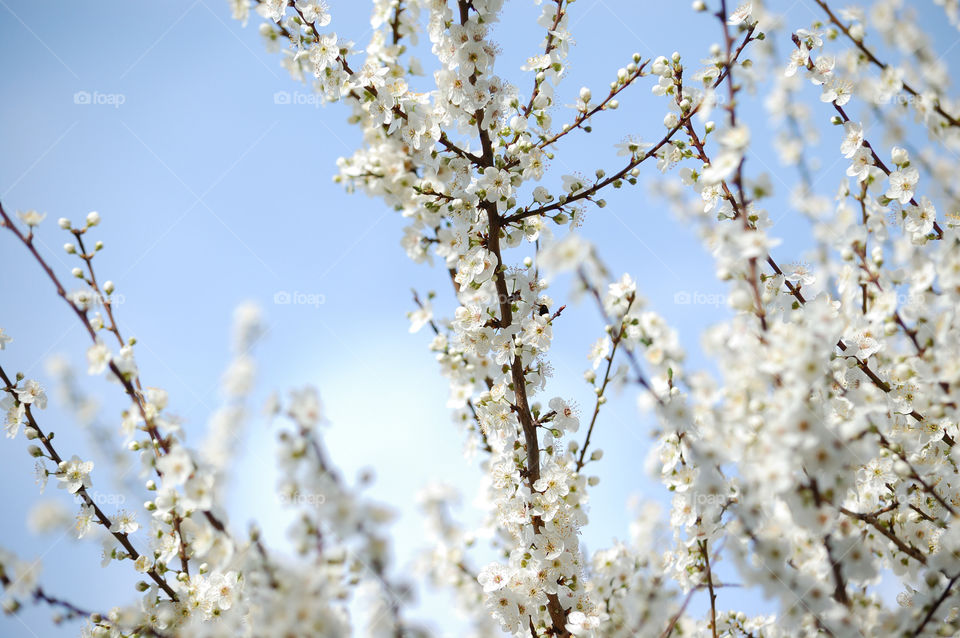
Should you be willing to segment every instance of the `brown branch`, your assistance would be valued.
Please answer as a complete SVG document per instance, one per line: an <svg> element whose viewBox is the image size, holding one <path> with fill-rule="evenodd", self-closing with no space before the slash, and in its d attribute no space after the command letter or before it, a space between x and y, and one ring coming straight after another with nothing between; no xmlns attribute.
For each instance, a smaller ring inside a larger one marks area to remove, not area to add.
<svg viewBox="0 0 960 638"><path fill-rule="evenodd" d="M960 573L950 579L942 594L933 604L918 627L914 631L911 635L915 638L921 635L925 627L930 621L937 610L946 599L950 596L952 589L957 581L960 577Z"/></svg>
<svg viewBox="0 0 960 638"><path fill-rule="evenodd" d="M607 363L603 378L597 394L595 405L584 443L576 463L576 471L579 472L585 464L586 453L591 441L591 436L598 418L600 408L603 403L604 393L611 378L611 373L615 355L620 344L625 335L625 325L626 317L635 300L635 293L628 298L628 304L618 330L611 340L611 350L606 359Z"/></svg>
<svg viewBox="0 0 960 638"><path fill-rule="evenodd" d="M886 175L890 175L891 171L876 152L874 148L867 139L863 138L863 146L869 150L875 165L883 171ZM851 122L851 119L843 108L835 102L831 102L831 104L837 112L844 123ZM936 239L943 239L943 230L935 220L933 228L936 232ZM801 43L798 36L794 33L793 38L794 45L799 48ZM808 57L806 68L811 71L815 68L813 62ZM910 204L919 207L919 205L915 198L910 198Z"/></svg>
<svg viewBox="0 0 960 638"><path fill-rule="evenodd" d="M651 157L655 156L657 151L672 140L673 136L684 127L689 120L700 110L699 104L682 117L676 125L669 130L665 136L644 154L636 156L623 168L608 178L599 181L590 187L576 192L561 201L532 209L528 207L504 218L504 225L508 225L532 216L541 216L555 210L559 210L568 205L579 200L588 199L604 188L623 179L632 170ZM730 61L731 65L735 62L747 44L753 40L754 26L749 29L743 41L732 55ZM718 87L729 74L729 67L725 67L714 82L712 88Z"/></svg>
<svg viewBox="0 0 960 638"><path fill-rule="evenodd" d="M854 512L843 507L839 507L839 511L843 514L869 524L870 526L896 545L899 550L922 564L926 565L927 560L923 553L912 545L901 539L879 518L879 513L873 513L867 514Z"/></svg>
<svg viewBox="0 0 960 638"><path fill-rule="evenodd" d="M86 505L92 508L99 523L116 539L129 555L134 562L140 555L130 541L127 534L123 532L111 532L112 522L89 495L85 487L81 485L77 492ZM30 427L36 431L37 437L43 445L50 459L59 466L64 461L54 447L51 438L45 434L35 419L30 404L24 404L26 418ZM147 573L168 596L174 601L178 600L177 595L167 582L158 573L152 566ZM5 385L3 390L16 399L15 387L5 372L2 366L0 366L0 379Z"/></svg>
<svg viewBox="0 0 960 638"><path fill-rule="evenodd" d="M714 589L712 573L709 556L707 549L707 540L702 540L697 542L705 565L707 584L709 592L711 621L710 625L712 634L712 638L718 638L717 624L716 619L716 594Z"/></svg>
<svg viewBox="0 0 960 638"><path fill-rule="evenodd" d="M42 268L54 285L58 294L68 305L84 326L92 342L97 344L98 340L96 332L88 318L88 310L81 307L68 296L60 280L46 261L38 252L33 242L32 229L26 236L22 233L0 203L0 227L5 227L12 232L29 251ZM114 361L110 359L108 367L136 407L144 423L144 428L153 443L151 447L157 460L170 451L170 442L162 436L154 420L148 415L144 398L141 391L141 383L138 375L125 375ZM90 285L95 285L95 277L91 262L93 256L86 253L80 238L84 231L75 230L74 234L77 238L84 253L82 257L89 267ZM112 312L108 307L108 315L112 324L112 331L123 346L123 340L116 325ZM211 521L216 520L215 515L208 510L203 513ZM224 531L225 526L217 520L215 527L220 531ZM103 299L103 295L98 285L93 289ZM181 517L175 511L174 518L178 526ZM181 555L185 554L184 542L181 536ZM156 474L162 478L160 470L155 466Z"/></svg>

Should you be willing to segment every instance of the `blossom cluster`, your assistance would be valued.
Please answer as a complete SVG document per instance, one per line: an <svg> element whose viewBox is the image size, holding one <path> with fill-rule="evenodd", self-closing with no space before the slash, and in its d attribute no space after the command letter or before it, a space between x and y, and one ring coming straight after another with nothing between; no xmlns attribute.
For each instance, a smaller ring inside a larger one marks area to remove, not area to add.
<svg viewBox="0 0 960 638"><path fill-rule="evenodd" d="M332 30L334 16L323 0L230 0L235 19L262 18L260 34L294 80L306 83L324 100L343 103L363 135L361 149L339 161L336 182L380 200L406 220L400 245L413 262L438 263L449 276L449 295L414 296L410 332L432 331L429 347L450 387L447 405L464 434L464 454L482 467L483 523L475 531L454 519L454 491L433 485L419 499L433 544L418 563L429 582L451 590L473 636L898 636L951 635L960 630L960 415L953 395L960 380L960 234L938 211L960 208L950 157L960 142L960 104L946 96L948 73L901 1L879 0L869 9L835 9L821 0L814 24L795 26L760 3L693 2L693 10L713 14L719 34L706 59L689 69L681 53L626 59L601 93L582 86L568 112L557 108L572 41L572 0L539 0L542 40L521 70L530 76L526 90L497 75L495 35L503 0L374 0L371 39L361 51ZM74 519L49 512L36 519L102 542L104 561L129 561L142 576L139 603L90 613L44 593L33 566L0 552L0 574L9 610L30 598L87 620L86 635L345 636L365 625L368 635L413 636L428 632L405 615L411 586L392 574L388 511L341 477L323 442L324 413L317 389L308 386L268 400L268 414L280 422L278 499L297 512L290 534L295 560L266 547L256 526L240 534L223 507L234 441L249 416L257 369L251 351L266 330L255 306L237 309L231 362L222 380L223 404L211 415L208 441L190 449L165 391L141 383L136 340L123 338L110 299L115 285L94 275L96 212L79 227L60 219L80 287L69 291L33 246L45 215L27 210L16 220L0 208L3 227L37 259L89 336L87 372L113 381L129 401L120 424L123 448L134 455L150 497L140 511L105 511L93 496L95 464L78 456L63 459L41 419L48 398L38 381L0 371L5 432L14 439L24 430L42 485L51 477L80 503ZM704 333L703 346L717 372L691 370L679 335L643 295L644 277L610 273L598 248L578 233L588 210L603 209L610 192L637 185L648 162L660 193L684 221L697 228L726 292L727 318ZM640 409L657 417L648 467L671 495L665 520L650 503L639 509L627 538L590 553L580 543L604 454L591 440L613 388L635 390ZM545 179L549 158L619 105L628 88L646 83L662 111L663 137L646 143L630 133L617 146L620 168L561 176L553 190ZM782 129L770 144L798 173L794 207L810 220L816 249L802 261L782 262L769 204L772 176L754 168L751 151L764 140L741 110L755 91ZM591 406L551 392L550 347L564 325L564 295L593 304L604 326L586 354ZM820 140L819 122L834 125L834 198L817 195L808 153ZM779 605L774 616L737 608L726 587L754 588ZM421 35L435 60L430 76L417 56ZM821 95L811 106L800 102L805 80ZM872 42L883 41L901 57L885 62ZM353 614L353 600L368 601L366 624ZM707 612L695 614L688 603L702 591ZM574 281L569 294L554 288L564 277ZM895 603L880 589L893 585L900 593ZM954 21L957 3L939 2ZM0 329L0 351L12 340ZM862 110L880 111L872 125ZM716 565L730 563L722 581Z"/></svg>

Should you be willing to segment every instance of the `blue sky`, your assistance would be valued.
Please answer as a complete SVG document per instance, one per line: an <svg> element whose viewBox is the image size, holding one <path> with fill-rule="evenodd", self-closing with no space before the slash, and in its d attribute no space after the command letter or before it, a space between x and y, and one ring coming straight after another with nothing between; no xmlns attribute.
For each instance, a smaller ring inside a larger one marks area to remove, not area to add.
<svg viewBox="0 0 960 638"><path fill-rule="evenodd" d="M125 301L118 309L121 328L140 340L138 360L145 384L169 390L173 410L184 418L189 444L200 444L208 415L217 404L217 382L229 356L229 321L236 304L251 299L263 306L271 332L260 349L259 402L270 392L311 383L319 386L329 419L328 446L348 477L373 466L378 479L370 494L403 513L395 526L400 568L423 541L412 495L431 478L454 483L471 503L478 471L461 460L462 439L444 406L448 390L427 347L428 334L408 335L405 313L412 308L410 289L438 291L438 311L453 309L445 271L409 262L399 245L403 220L378 202L346 193L332 181L337 157L351 154L360 139L341 105L275 104L275 92L305 95L261 44L254 15L246 29L231 20L225 0L155 3L101 2L93 13L85 4L0 0L0 54L9 62L0 82L5 99L0 104L0 200L8 210L35 208L50 216L40 232L41 251L67 280L72 263L59 247L67 238L54 222L61 215L80 222L89 210L99 210L104 223L92 233L107 246L95 261L100 278L113 280ZM679 330L694 368L708 365L698 353L698 333L726 315L723 308L674 304L676 292L724 293L693 231L675 222L664 203L636 188L610 193L606 210L589 212L582 233L600 244L614 273L629 271L639 280L642 295ZM681 51L693 67L720 37L715 19L689 12L689 3L583 0L571 6L571 28L577 41L559 103L572 104L582 84L599 94L635 50L645 57ZM23 438L0 445L0 476L6 508L0 543L26 557L44 556L44 587L95 609L133 598L127 566L99 567L99 548L64 538L30 537L23 521L37 493ZM58 353L81 365L87 339L41 272L8 234L0 235L0 325L17 340L2 355L3 366L49 383L43 361ZM636 493L665 502L664 492L643 473L651 422L637 413L632 391L605 406L594 440L607 454L595 467L604 479L592 493L592 523L582 536L591 550L627 536L627 500ZM629 133L658 140L666 105L642 80L621 97L621 109L600 119L591 134L571 135L552 164L547 185L559 184L560 174L619 166L613 145ZM275 431L254 422L231 491L231 521L238 530L256 517L275 541L283 542L283 519L274 500L271 444ZM588 346L603 332L593 307L569 306L555 327L550 394L576 399L587 413L592 407L590 389L582 380ZM527 92L531 81L518 67L539 48L538 6L510 2L493 35L502 50L497 69ZM805 223L788 208L786 186L775 180L776 234L784 238L780 262L796 261L808 246ZM53 630L44 610L25 610L20 619L0 618L0 634L7 636L74 636L77 624ZM333 29L363 45L369 35L367 3L332 0ZM90 450L68 414L55 403L41 415L65 456ZM103 422L116 426L125 403L117 388L95 379L86 386L101 398ZM760 141L748 166L779 166L771 149L763 147L764 112L754 105L743 111ZM948 52L957 38L932 3L921 3L938 51ZM418 612L455 636L456 623L442 598L426 597ZM278 291L323 296L318 306L274 304ZM794 27L810 26L813 2L799 0L789 9ZM838 135L825 127L823 165L833 164ZM813 110L825 123L831 116L811 92ZM719 605L734 607L740 602L724 590ZM562 301L568 289L561 283L552 294ZM822 191L831 196L837 181L829 178ZM658 177L648 165L640 181ZM67 498L51 486L45 496ZM750 598L752 610L770 606Z"/></svg>

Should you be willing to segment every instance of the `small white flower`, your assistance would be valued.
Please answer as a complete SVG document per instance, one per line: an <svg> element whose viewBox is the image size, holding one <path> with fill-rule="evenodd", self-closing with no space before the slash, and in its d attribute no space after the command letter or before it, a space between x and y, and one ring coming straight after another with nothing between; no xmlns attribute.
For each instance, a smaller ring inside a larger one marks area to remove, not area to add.
<svg viewBox="0 0 960 638"><path fill-rule="evenodd" d="M313 386L308 386L300 390L295 390L291 392L291 400L289 410L290 417L299 425L303 428L309 429L317 425L320 421L322 417L322 408L318 392Z"/></svg>
<svg viewBox="0 0 960 638"><path fill-rule="evenodd" d="M67 489L71 493L75 493L82 488L90 488L92 484L89 475L95 464L91 461L83 461L75 455L68 461L64 461L60 463L59 470L56 475L59 482L58 487Z"/></svg>
<svg viewBox="0 0 960 638"><path fill-rule="evenodd" d="M905 209L907 215L904 221L904 229L913 234L916 239L927 235L932 231L936 217L936 210L932 202L926 197L922 197L918 206L911 205Z"/></svg>
<svg viewBox="0 0 960 638"><path fill-rule="evenodd" d="M546 203L550 201L551 197L548 190L542 186L536 186L532 194L534 201L541 203Z"/></svg>
<svg viewBox="0 0 960 638"><path fill-rule="evenodd" d="M727 21L729 25L738 25L745 22L749 23L752 16L752 3L745 3L732 12Z"/></svg>
<svg viewBox="0 0 960 638"><path fill-rule="evenodd" d="M808 266L801 264L796 264L789 272L785 273L784 278L786 281L803 286L808 286L814 283L816 278L811 272Z"/></svg>
<svg viewBox="0 0 960 638"><path fill-rule="evenodd" d="M22 402L15 401L13 397L8 395L0 399L0 412L2 412L4 417L4 426L7 438L15 438L18 433L25 414L25 406Z"/></svg>
<svg viewBox="0 0 960 638"><path fill-rule="evenodd" d="M838 106L843 106L848 103L852 96L853 86L852 82L833 77L830 82L824 84L820 100L825 103L833 102Z"/></svg>
<svg viewBox="0 0 960 638"><path fill-rule="evenodd" d="M894 146L891 150L891 159L896 166L901 167L909 162L909 154L907 150L898 146Z"/></svg>
<svg viewBox="0 0 960 638"><path fill-rule="evenodd" d="M870 332L865 331L858 331L854 336L853 341L858 349L856 356L862 359L866 359L882 349L883 344L876 339Z"/></svg>
<svg viewBox="0 0 960 638"><path fill-rule="evenodd" d="M585 181L581 178L575 175L561 175L563 190L569 194L573 194L584 189L585 187Z"/></svg>
<svg viewBox="0 0 960 638"><path fill-rule="evenodd" d="M628 156L635 157L640 155L653 146L651 143L645 143L631 139L625 141L617 144L615 146L618 150L617 156Z"/></svg>
<svg viewBox="0 0 960 638"><path fill-rule="evenodd" d="M431 303L427 302L422 307L418 308L410 313L409 316L411 323L409 330L410 333L416 333L431 321L433 316Z"/></svg>
<svg viewBox="0 0 960 638"><path fill-rule="evenodd" d="M890 199L898 201L903 205L909 204L912 198L913 198L916 186L919 179L919 173L917 169L912 167L903 169L892 172L889 177L890 184L885 196Z"/></svg>
<svg viewBox="0 0 960 638"><path fill-rule="evenodd" d="M153 559L145 554L141 554L136 560L134 564L135 570L140 573L145 573L151 570L153 566Z"/></svg>
<svg viewBox="0 0 960 638"><path fill-rule="evenodd" d="M181 446L178 445L162 456L157 461L157 468L162 475L165 487L179 485L183 484L194 470L193 462L187 450Z"/></svg>
<svg viewBox="0 0 960 638"><path fill-rule="evenodd" d="M40 213L35 210L29 210L24 212L17 212L18 218L30 227L38 226L46 217L46 213Z"/></svg>
<svg viewBox="0 0 960 638"><path fill-rule="evenodd" d="M314 67L314 74L320 78L324 70L328 67L332 65L339 55L339 49L337 43L337 35L334 33L321 36L311 49L309 54L310 60Z"/></svg>
<svg viewBox="0 0 960 638"><path fill-rule="evenodd" d="M576 415L576 409L558 396L550 400L549 405L550 409L556 413L552 422L555 427L561 431L576 432L579 428L579 420Z"/></svg>
<svg viewBox="0 0 960 638"><path fill-rule="evenodd" d="M853 154L851 164L847 169L846 174L851 177L857 177L858 181L863 182L870 176L870 170L873 165L873 159L872 152L867 147L861 147Z"/></svg>
<svg viewBox="0 0 960 638"><path fill-rule="evenodd" d="M95 517L95 510L91 505L83 504L80 510L76 517L75 529L78 539L83 537L87 534L91 527Z"/></svg>
<svg viewBox="0 0 960 638"><path fill-rule="evenodd" d="M498 563L490 563L482 570L478 576L478 582L482 585L483 591L488 593L499 590L505 586L509 577L509 573L506 567Z"/></svg>
<svg viewBox="0 0 960 638"><path fill-rule="evenodd" d="M724 149L742 151L746 149L750 141L750 129L744 125L739 125L722 131L717 134L718 140Z"/></svg>
<svg viewBox="0 0 960 638"><path fill-rule="evenodd" d="M120 510L114 518L113 522L109 530L112 533L132 534L139 529L139 525L136 520L135 515L125 510Z"/></svg>
<svg viewBox="0 0 960 638"><path fill-rule="evenodd" d="M111 359L111 354L109 348L99 340L87 350L88 370L88 374L93 375L99 375L105 371Z"/></svg>
<svg viewBox="0 0 960 638"><path fill-rule="evenodd" d="M593 369L596 370L604 359L608 356L611 348L611 341L609 337L602 337L595 342L591 348L587 356L592 362Z"/></svg>
<svg viewBox="0 0 960 638"><path fill-rule="evenodd" d="M331 21L331 17L327 3L322 0L311 1L297 0L295 4L296 8L302 13L305 20L317 27L322 27L328 25Z"/></svg>
<svg viewBox="0 0 960 638"><path fill-rule="evenodd" d="M845 136L841 146L841 152L845 158L852 158L863 145L864 138L861 124L853 122L846 122L844 125Z"/></svg>
<svg viewBox="0 0 960 638"><path fill-rule="evenodd" d="M700 180L707 185L714 185L718 184L734 173L734 172L740 164L742 157L740 152L733 150L725 150L720 153L714 158L713 162L704 169Z"/></svg>
<svg viewBox="0 0 960 638"><path fill-rule="evenodd" d="M285 14L286 8L289 4L289 0L265 0L257 5L256 11L265 18L271 19L278 24Z"/></svg>
<svg viewBox="0 0 960 638"><path fill-rule="evenodd" d="M574 233L570 233L558 242L551 244L541 251L538 257L538 265L550 275L558 273L577 269L590 256L590 245L581 237Z"/></svg>
<svg viewBox="0 0 960 638"><path fill-rule="evenodd" d="M17 398L21 403L34 406L41 409L45 409L47 404L47 398L45 393L38 382L33 380L26 380L22 387L16 389Z"/></svg>
<svg viewBox="0 0 960 638"><path fill-rule="evenodd" d="M491 167L484 168L483 177L478 181L478 186L486 192L486 201L496 202L503 198L509 198L513 191L510 174L508 171Z"/></svg>
<svg viewBox="0 0 960 638"><path fill-rule="evenodd" d="M794 76L799 68L806 68L809 58L809 51L805 44L801 43L799 47L792 52L787 66L785 70L784 75L788 77Z"/></svg>
<svg viewBox="0 0 960 638"><path fill-rule="evenodd" d="M120 350L117 356L113 358L113 362L119 371L121 375L127 378L131 378L136 376L138 372L138 368L135 359L133 347L129 345L125 345Z"/></svg>

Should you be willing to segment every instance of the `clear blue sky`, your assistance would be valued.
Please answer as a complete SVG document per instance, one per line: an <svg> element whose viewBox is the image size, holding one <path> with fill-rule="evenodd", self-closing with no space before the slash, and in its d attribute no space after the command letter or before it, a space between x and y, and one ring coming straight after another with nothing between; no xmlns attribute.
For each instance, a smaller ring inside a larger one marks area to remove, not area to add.
<svg viewBox="0 0 960 638"><path fill-rule="evenodd" d="M255 14L246 30L231 20L225 0L156 3L102 2L96 5L0 0L0 53L8 63L0 79L0 200L8 210L34 208L49 214L39 234L44 253L66 279L73 264L59 248L67 238L54 222L61 215L80 222L89 210L100 210L104 223L93 233L107 245L96 261L99 277L113 280L126 301L118 310L122 329L138 338L141 375L146 384L166 388L194 446L202 440L207 417L217 404L216 383L228 358L229 322L233 307L248 298L262 303L272 333L257 354L261 364L258 401L273 391L313 382L321 389L330 423L328 446L348 477L365 467L375 467L378 480L371 494L403 512L395 527L399 566L423 543L412 495L429 480L438 477L461 487L469 504L478 472L461 461L461 440L444 406L448 389L427 349L427 334L408 335L405 313L412 308L410 288L439 291L438 310L449 313L453 305L444 271L410 263L399 246L403 220L373 200L346 194L331 181L337 157L350 154L360 139L341 105L274 104L277 90L304 94L260 43ZM674 304L676 291L723 293L697 237L674 220L664 204L634 188L610 194L606 210L589 212L582 233L605 246L604 254L616 274L628 269L639 281L642 294L679 329L694 368L707 365L698 353L698 333L726 314L722 308ZM577 40L560 104L572 104L582 84L600 92L635 50L645 57L681 51L693 67L720 36L714 19L690 12L686 1L583 0L571 6L571 28ZM99 567L99 546L80 546L70 538L30 537L23 521L37 493L23 438L0 445L0 476L5 506L0 544L26 557L44 556L44 588L96 609L133 597L128 566ZM43 362L56 353L82 365L87 339L35 264L7 234L0 234L0 325L17 340L1 355L4 367L50 383ZM626 501L636 493L665 502L664 491L643 473L651 423L637 414L633 392L607 405L594 440L608 454L595 466L605 479L592 492L592 523L582 536L590 550L627 536ZM560 174L619 166L613 145L629 133L659 139L666 105L643 80L621 98L622 109L599 120L591 135L570 136L546 183L558 184ZM257 517L279 543L284 525L272 496L272 431L256 423L230 494L235 529ZM592 408L590 389L582 380L588 347L603 331L592 306L568 307L556 326L550 394L577 399L585 412ZM530 90L518 67L539 48L538 6L509 2L493 38L502 48L498 71ZM802 258L807 227L785 204L786 187L775 178L776 234L787 239L777 252L784 263ZM369 35L367 2L332 0L333 29L363 45ZM42 609L25 611L20 619L0 618L0 636L76 635L78 624L55 630ZM41 416L65 455L90 453L69 416L55 402ZM116 426L125 403L116 388L98 380L86 384L102 398L104 423ZM931 2L921 2L938 51L947 52L957 38ZM763 112L746 109L758 141L750 168L779 165L764 141ZM418 611L456 635L444 598L428 597ZM324 295L319 307L273 304L279 290ZM799 0L790 11L793 27L807 27L814 16L813 2ZM838 136L825 128L824 166L834 163ZM831 116L812 94L812 107L824 122ZM76 104L75 95L84 91L100 104ZM736 594L722 593L720 606L737 606ZM658 177L651 165L643 168L643 182ZM826 179L823 192L832 195L836 180ZM552 294L562 300L567 289L559 285ZM51 486L46 496L67 500ZM754 610L769 607L751 598Z"/></svg>

